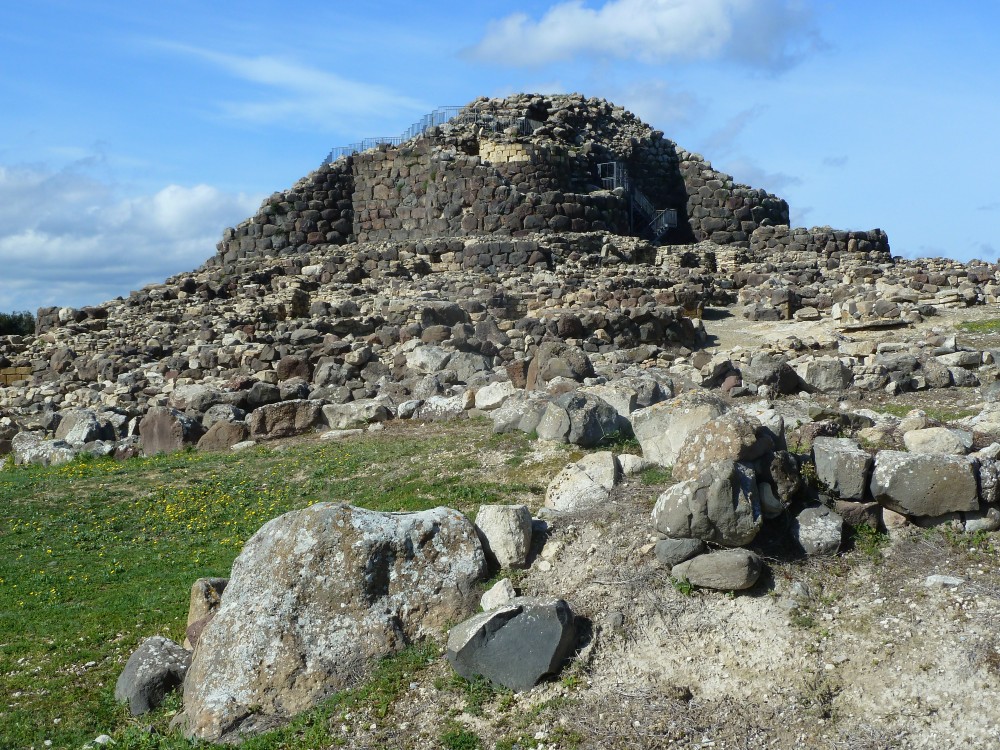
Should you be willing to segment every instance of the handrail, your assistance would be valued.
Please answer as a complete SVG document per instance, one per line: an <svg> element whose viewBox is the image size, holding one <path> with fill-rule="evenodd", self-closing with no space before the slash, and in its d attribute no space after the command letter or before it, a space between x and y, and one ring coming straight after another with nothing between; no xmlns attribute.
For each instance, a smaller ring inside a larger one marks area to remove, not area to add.
<svg viewBox="0 0 1000 750"><path fill-rule="evenodd" d="M603 186L610 190L621 187L630 198L631 205L641 213L648 222L647 228L657 241L669 230L677 226L677 211L673 209L667 209L657 210L645 194L635 186L624 163L617 161L598 164L599 176Z"/></svg>
<svg viewBox="0 0 1000 750"><path fill-rule="evenodd" d="M466 124L479 126L494 133L513 127L517 128L519 135L529 135L537 124L525 117L500 116L492 110L480 110L476 107L447 106L439 108L428 114L412 125L399 136L370 138L345 146L334 147L324 160L324 164L332 163L338 159L385 145L398 146L405 142L425 133L433 128L448 124Z"/></svg>

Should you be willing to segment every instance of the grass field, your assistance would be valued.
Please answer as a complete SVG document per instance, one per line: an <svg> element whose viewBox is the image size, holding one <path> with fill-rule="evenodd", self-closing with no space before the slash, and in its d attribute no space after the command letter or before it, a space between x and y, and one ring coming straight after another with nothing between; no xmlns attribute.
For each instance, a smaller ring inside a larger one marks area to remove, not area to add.
<svg viewBox="0 0 1000 750"><path fill-rule="evenodd" d="M525 460L532 447L526 435L493 436L484 422L466 421L425 429L396 427L349 442L325 443L314 439L262 446L235 455L188 452L121 462L103 459L83 460L55 468L7 466L0 474L0 503L5 518L0 528L0 748L78 748L103 733L114 736L118 747L190 747L140 730L148 724L164 729L177 700L150 717L133 720L113 699L114 684L127 658L144 638L157 633L182 642L190 584L202 576L226 576L242 545L267 519L320 501L341 501L378 510L416 510L446 505L472 515L481 503L539 501L548 477L568 460L568 455L555 456L550 465ZM394 675L411 671L427 660L418 647L380 665L374 684L379 701L391 700ZM315 747L319 737L304 735L301 728L254 741L253 747ZM357 700L354 691L336 700ZM323 725L315 716L301 721Z"/></svg>

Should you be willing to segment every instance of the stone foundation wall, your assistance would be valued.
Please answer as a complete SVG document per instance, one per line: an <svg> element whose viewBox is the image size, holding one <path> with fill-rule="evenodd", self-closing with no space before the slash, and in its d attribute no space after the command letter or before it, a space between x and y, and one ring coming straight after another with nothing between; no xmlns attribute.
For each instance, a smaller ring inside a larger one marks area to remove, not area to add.
<svg viewBox="0 0 1000 750"><path fill-rule="evenodd" d="M761 226L751 234L749 256L754 261L765 262L773 258L779 258L784 262L822 263L826 268L848 265L891 263L891 255L887 234L881 229L862 231L835 230L828 227L814 227L810 229L784 226Z"/></svg>

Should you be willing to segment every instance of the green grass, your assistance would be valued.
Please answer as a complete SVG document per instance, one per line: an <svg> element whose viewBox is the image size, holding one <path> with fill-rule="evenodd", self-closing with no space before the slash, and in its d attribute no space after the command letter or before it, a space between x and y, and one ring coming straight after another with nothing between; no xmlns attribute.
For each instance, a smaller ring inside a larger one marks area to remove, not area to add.
<svg viewBox="0 0 1000 750"><path fill-rule="evenodd" d="M190 585L201 576L226 576L243 543L269 518L322 501L342 501L377 510L419 510L446 504L473 516L480 503L510 502L528 495L540 498L546 480L520 468L515 475L479 466L482 450L521 451L526 435L492 436L479 426L468 422L425 432L393 430L349 443L305 442L232 454L181 453L116 463L106 459L83 460L59 467L10 467L0 472L0 505L5 511L0 531L0 748L41 748L47 739L56 747L79 747L103 732L119 737L132 723L113 699L114 684L128 656L144 638L158 633L180 642L183 638Z"/></svg>
<svg viewBox="0 0 1000 750"><path fill-rule="evenodd" d="M640 478L642 483L647 486L653 486L667 484L672 481L672 467L651 467L644 470L640 473Z"/></svg>
<svg viewBox="0 0 1000 750"><path fill-rule="evenodd" d="M996 333L1000 332L1000 318L993 318L976 321L968 321L958 324L957 328L962 331L970 333L979 333L983 334Z"/></svg>
<svg viewBox="0 0 1000 750"><path fill-rule="evenodd" d="M888 535L879 531L868 524L861 524L853 529L853 540L855 549L867 557L874 563L879 563L884 559L883 550L889 543Z"/></svg>

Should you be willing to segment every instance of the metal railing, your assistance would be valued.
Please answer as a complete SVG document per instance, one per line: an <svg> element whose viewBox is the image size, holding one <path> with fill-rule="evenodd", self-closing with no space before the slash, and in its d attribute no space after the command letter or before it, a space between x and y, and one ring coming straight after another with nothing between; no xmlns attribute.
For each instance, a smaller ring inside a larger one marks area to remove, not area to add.
<svg viewBox="0 0 1000 750"><path fill-rule="evenodd" d="M656 240L661 239L668 230L677 226L677 211L673 209L665 209L657 210L645 194L635 186L624 163L615 161L598 164L598 171L602 186L606 189L611 190L621 187L629 197L632 209L637 209L648 223L647 228Z"/></svg>
<svg viewBox="0 0 1000 750"><path fill-rule="evenodd" d="M498 115L490 108L449 106L439 108L428 114L412 125L399 136L370 138L345 146L339 146L332 149L324 160L324 164L332 163L338 159L377 148L383 145L398 146L425 133L433 128L445 125L472 125L494 133L516 127L518 135L528 135L541 123L522 117Z"/></svg>

